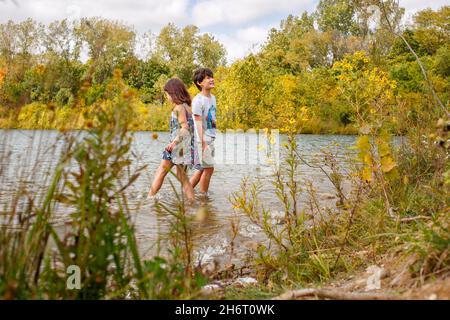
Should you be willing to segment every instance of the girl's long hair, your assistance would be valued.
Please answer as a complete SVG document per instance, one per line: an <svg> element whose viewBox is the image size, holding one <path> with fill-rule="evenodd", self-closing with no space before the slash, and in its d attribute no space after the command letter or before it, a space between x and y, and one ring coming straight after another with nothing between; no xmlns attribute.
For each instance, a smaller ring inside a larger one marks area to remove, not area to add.
<svg viewBox="0 0 450 320"><path fill-rule="evenodd" d="M189 94L183 81L177 78L172 78L165 84L164 89L164 91L168 93L172 99L175 104L180 105L184 103L185 103L189 106L191 106L191 98Z"/></svg>

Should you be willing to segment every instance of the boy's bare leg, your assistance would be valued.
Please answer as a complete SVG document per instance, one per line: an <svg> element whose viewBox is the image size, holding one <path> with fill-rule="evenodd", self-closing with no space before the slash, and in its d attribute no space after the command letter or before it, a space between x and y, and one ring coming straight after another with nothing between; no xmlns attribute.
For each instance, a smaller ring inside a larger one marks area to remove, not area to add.
<svg viewBox="0 0 450 320"><path fill-rule="evenodd" d="M195 199L194 195L194 191L192 186L188 178L184 167L182 166L177 165L176 170L178 179L179 179L182 185L184 193L185 193L187 198L191 201Z"/></svg>
<svg viewBox="0 0 450 320"><path fill-rule="evenodd" d="M192 184L192 188L195 188L201 179L203 171L204 170L195 170L195 173L191 176L190 181L191 186Z"/></svg>
<svg viewBox="0 0 450 320"><path fill-rule="evenodd" d="M209 187L211 178L213 174L214 170L213 166L212 168L204 168L201 176L200 183L200 192L204 193L208 192Z"/></svg>
<svg viewBox="0 0 450 320"><path fill-rule="evenodd" d="M172 167L174 165L168 160L162 160L155 174L155 176L152 185L148 194L150 196L154 196L160 189L165 178L165 177Z"/></svg>

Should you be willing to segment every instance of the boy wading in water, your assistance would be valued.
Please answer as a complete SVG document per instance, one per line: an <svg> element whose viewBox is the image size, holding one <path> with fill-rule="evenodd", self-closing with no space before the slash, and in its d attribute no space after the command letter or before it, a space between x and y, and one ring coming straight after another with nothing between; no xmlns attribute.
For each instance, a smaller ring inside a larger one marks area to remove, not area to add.
<svg viewBox="0 0 450 320"><path fill-rule="evenodd" d="M200 164L195 166L197 170L191 178L190 182L193 188L199 183L200 192L207 195L211 178L214 171L214 154L215 152L214 143L216 136L216 100L215 96L211 94L211 90L215 87L213 73L209 68L200 68L194 72L193 81L196 86L201 92L194 97L192 104L192 110L194 117L197 143L199 144L198 153Z"/></svg>
<svg viewBox="0 0 450 320"><path fill-rule="evenodd" d="M155 174L155 177L148 195L149 197L153 197L159 191L166 176L170 170L175 164L177 176L183 187L184 193L189 200L194 200L194 192L186 173L187 167L195 165L194 159L195 155L194 148L195 144L194 133L194 122L192 117L191 104L191 99L187 90L184 84L180 79L172 78L164 85L164 90L167 98L173 105L171 116L169 124L170 130L170 142L166 147L162 155L162 160Z"/></svg>

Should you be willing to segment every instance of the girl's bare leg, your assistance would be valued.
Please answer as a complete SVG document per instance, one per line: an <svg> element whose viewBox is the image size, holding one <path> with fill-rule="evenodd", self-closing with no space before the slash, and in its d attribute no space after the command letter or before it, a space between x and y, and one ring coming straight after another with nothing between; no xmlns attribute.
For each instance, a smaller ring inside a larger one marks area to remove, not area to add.
<svg viewBox="0 0 450 320"><path fill-rule="evenodd" d="M194 193L191 183L190 183L186 173L186 170L184 166L179 165L176 167L177 175L177 176L181 183L183 188L183 190L187 198L191 201L195 200Z"/></svg>
<svg viewBox="0 0 450 320"><path fill-rule="evenodd" d="M214 171L214 167L210 168L204 168L201 176L200 185L200 192L205 193L207 193L209 189L210 181Z"/></svg>
<svg viewBox="0 0 450 320"><path fill-rule="evenodd" d="M192 184L192 188L195 188L199 182L201 178L203 170L195 170L195 173L191 176L190 181L191 186Z"/></svg>
<svg viewBox="0 0 450 320"><path fill-rule="evenodd" d="M162 160L155 174L155 176L152 185L148 194L150 196L154 196L160 189L165 178L165 177L170 170L173 166L172 162L168 160Z"/></svg>

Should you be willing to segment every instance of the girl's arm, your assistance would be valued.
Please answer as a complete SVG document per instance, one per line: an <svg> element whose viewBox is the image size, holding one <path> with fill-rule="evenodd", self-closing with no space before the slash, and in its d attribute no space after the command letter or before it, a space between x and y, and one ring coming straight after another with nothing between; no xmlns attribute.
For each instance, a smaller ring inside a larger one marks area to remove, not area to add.
<svg viewBox="0 0 450 320"><path fill-rule="evenodd" d="M178 120L181 126L180 132L182 130L187 130L188 133L189 128L186 116L186 113L183 106L180 106L178 105L175 110L176 110Z"/></svg>
<svg viewBox="0 0 450 320"><path fill-rule="evenodd" d="M174 111L181 126L180 130L179 130L177 135L174 140L170 143L166 149L170 151L187 136L189 135L189 127L187 122L186 113L183 107L179 105L177 105L174 110Z"/></svg>

